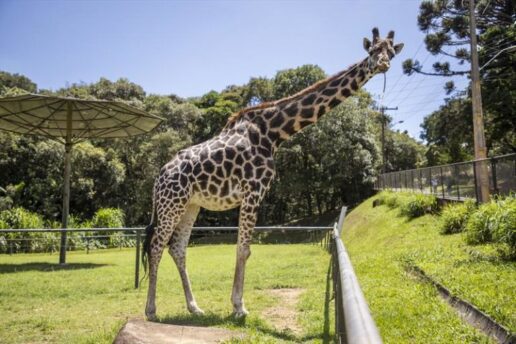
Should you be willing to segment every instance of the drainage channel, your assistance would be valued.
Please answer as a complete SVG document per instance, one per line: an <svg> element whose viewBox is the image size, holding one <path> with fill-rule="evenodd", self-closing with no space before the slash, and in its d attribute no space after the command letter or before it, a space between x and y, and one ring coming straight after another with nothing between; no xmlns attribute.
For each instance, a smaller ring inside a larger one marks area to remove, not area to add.
<svg viewBox="0 0 516 344"><path fill-rule="evenodd" d="M457 311L461 317L471 325L481 331L488 336L496 339L499 343L506 344L516 344L516 334L511 332L505 327L498 323L487 314L480 310L472 304L452 294L449 289L428 275L419 267L415 265L411 265L407 267L407 271L425 282L429 283L435 287L441 297Z"/></svg>

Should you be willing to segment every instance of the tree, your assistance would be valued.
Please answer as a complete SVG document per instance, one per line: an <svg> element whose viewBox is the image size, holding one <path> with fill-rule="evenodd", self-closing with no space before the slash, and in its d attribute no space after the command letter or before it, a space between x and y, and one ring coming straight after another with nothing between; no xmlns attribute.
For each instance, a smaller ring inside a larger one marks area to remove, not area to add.
<svg viewBox="0 0 516 344"><path fill-rule="evenodd" d="M318 66L308 64L295 68L279 71L275 76L272 82L273 84L273 91L274 99L278 99L292 95L311 85L320 80L325 78L326 76L325 72Z"/></svg>
<svg viewBox="0 0 516 344"><path fill-rule="evenodd" d="M394 171L411 169L423 166L426 161L425 158L425 150L424 146L408 135L407 131L402 132L389 130L386 141L387 171Z"/></svg>
<svg viewBox="0 0 516 344"><path fill-rule="evenodd" d="M515 71L516 59L510 48L516 40L516 17L514 0L479 0L477 4L476 13L479 42L479 58L481 69L482 89L487 148L490 153L498 154L516 151L516 122L511 110L515 105L516 75ZM403 62L403 66L405 74L419 73L432 76L448 77L455 75L469 75L469 16L467 0L438 0L434 1L423 1L420 6L418 21L419 29L426 33L425 42L427 50L432 54L440 57L444 62L435 62L432 70L424 69L420 62L409 59ZM452 103L431 114L433 118L423 123L423 129L428 130L423 134L428 141L433 143L429 157L435 156L436 150L441 151L441 158L449 157L448 162L472 154L471 137L473 131L450 130L449 135L434 128L445 127L447 123L437 123L449 117L455 117L464 128L472 128L465 123L471 120L471 106L461 106L461 117L456 114L460 100L456 97L446 100ZM449 81L444 86L450 94L455 88L453 82ZM449 110L454 113L449 115L443 113ZM466 93L470 98L469 87ZM466 148L466 152L458 152Z"/></svg>
<svg viewBox="0 0 516 344"><path fill-rule="evenodd" d="M36 93L37 91L37 85L31 80L27 77L16 73L12 74L8 72L4 71L0 71L0 96L13 95L25 92Z"/></svg>
<svg viewBox="0 0 516 344"><path fill-rule="evenodd" d="M207 140L220 132L226 123L229 116L240 109L241 106L239 101L235 100L235 95L232 93L219 93L215 91L211 91L194 101L194 103L197 107L203 110L202 116L198 118L194 142L198 143Z"/></svg>

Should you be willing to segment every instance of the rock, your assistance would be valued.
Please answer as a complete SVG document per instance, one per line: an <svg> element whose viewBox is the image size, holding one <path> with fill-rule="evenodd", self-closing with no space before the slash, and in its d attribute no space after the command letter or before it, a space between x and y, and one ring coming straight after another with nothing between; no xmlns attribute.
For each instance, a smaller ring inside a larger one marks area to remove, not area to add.
<svg viewBox="0 0 516 344"><path fill-rule="evenodd" d="M225 329L211 327L189 326L167 324L145 321L141 319L131 319L122 328L115 339L114 344L179 344L187 344L216 343L233 338L242 338L242 334Z"/></svg>

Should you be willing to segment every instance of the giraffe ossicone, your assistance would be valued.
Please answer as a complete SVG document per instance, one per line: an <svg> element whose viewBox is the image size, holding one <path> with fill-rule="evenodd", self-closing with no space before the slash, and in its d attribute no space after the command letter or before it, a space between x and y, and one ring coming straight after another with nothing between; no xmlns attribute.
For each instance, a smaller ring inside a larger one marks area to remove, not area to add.
<svg viewBox="0 0 516 344"><path fill-rule="evenodd" d="M201 314L202 310L198 306L192 292L186 266L186 250L193 225L201 207L219 212L240 206L235 272L231 298L235 317L241 317L247 314L243 299L245 264L251 253L250 246L258 208L275 175L273 155L280 144L305 127L316 122L319 118L353 94L373 76L389 69L391 59L402 50L403 44L394 45L394 32L390 31L386 39L380 39L378 29L374 28L372 42L365 38L363 43L368 55L364 60L289 97L245 109L231 116L221 133L209 140L181 151L161 169L153 190L153 210L151 224L147 227L143 250L144 267L148 270L149 286L145 313L148 319L155 319L156 311L155 300L158 265L165 247L169 246L169 252L176 264L181 278L188 310L195 314Z"/></svg>

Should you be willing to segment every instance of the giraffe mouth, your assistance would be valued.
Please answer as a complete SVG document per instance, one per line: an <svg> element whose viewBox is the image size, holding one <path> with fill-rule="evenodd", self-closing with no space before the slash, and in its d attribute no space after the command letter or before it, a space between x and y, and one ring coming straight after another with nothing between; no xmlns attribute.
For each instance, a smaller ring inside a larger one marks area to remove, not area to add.
<svg viewBox="0 0 516 344"><path fill-rule="evenodd" d="M379 66L377 67L380 72L385 72L389 69L390 65L388 62L384 62L377 65Z"/></svg>

